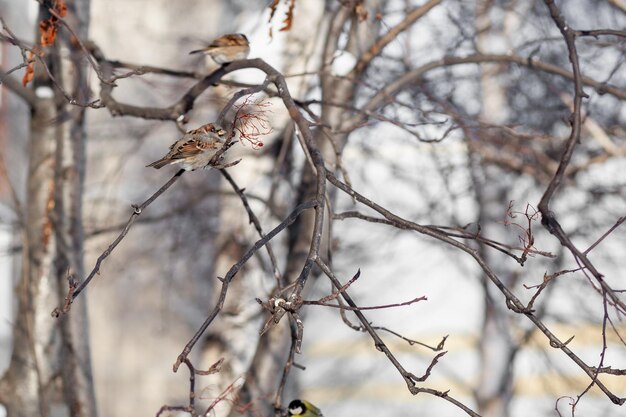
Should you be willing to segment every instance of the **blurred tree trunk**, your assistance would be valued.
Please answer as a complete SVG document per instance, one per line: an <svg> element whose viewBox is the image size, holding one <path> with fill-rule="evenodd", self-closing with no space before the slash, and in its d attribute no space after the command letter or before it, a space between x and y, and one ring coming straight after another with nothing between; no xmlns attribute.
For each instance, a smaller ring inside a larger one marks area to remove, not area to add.
<svg viewBox="0 0 626 417"><path fill-rule="evenodd" d="M239 402L244 405L250 403L255 405L246 412L232 408L230 417L261 415L269 416L274 414L273 396L279 384L291 343L291 334L286 316L279 325L273 327L260 338L258 332L262 323L258 321L254 322L253 339L249 333L247 340L251 341L250 361L246 364L245 381L239 392ZM298 73L315 72L319 67L320 26L325 23L324 2L301 2L297 4L297 11L294 16L294 27L300 29L287 32L283 48L283 73ZM282 157L277 155L267 155L271 160L257 160L262 167L251 168L258 173L260 169L266 171L275 164L276 181L292 182L294 178L298 178L302 175L293 171L297 168L287 163L291 170L285 175L280 175L278 171L285 162L281 158L289 159L285 152L293 146L294 134L292 126L287 126L284 132L275 140L283 142L275 148L281 148ZM294 254L293 248L277 247L276 245L289 245L285 240L272 243L278 253L289 251L287 264L279 265L282 281L280 286L285 286L296 279L304 261L304 257ZM280 190L274 194L274 200L282 201L276 205L279 211L288 212L303 201L302 196L297 197L280 195ZM293 97L304 97L310 87L307 76L287 81ZM285 389L284 395L292 397L296 390L291 382ZM310 235L305 234L301 237L305 245L310 241ZM248 217L239 215L239 223ZM278 189L286 184L276 184ZM288 234L293 236L293 230ZM274 205L272 200L269 205ZM289 241L294 241L290 236Z"/></svg>
<svg viewBox="0 0 626 417"><path fill-rule="evenodd" d="M285 69L287 73L297 73L317 70L321 81L322 107L320 125L315 131L315 139L329 169L335 170L348 134L335 134L343 129L342 123L346 118L345 109L332 103L345 103L348 107L353 104L358 84L357 80L338 76L331 71L332 62L338 52L349 53L358 58L360 54L368 49L378 36L380 22L372 17L362 22L358 20L352 7L339 6L334 2L327 2L326 7L319 3L316 10L300 10L307 7L307 3L299 3L294 26L301 30L289 32L288 46L301 51L311 51L311 55L301 53L292 55ZM263 398L266 393L275 390L280 379L291 342L290 328L285 321L273 328L260 340L247 376L247 383L242 390L242 402ZM284 272L285 282L294 282L298 277L308 255L314 226L314 212L308 209L288 229L289 236L287 262ZM297 189L297 194L290 209L313 198L316 192L316 175L306 161L301 167L302 173L292 173L292 177L301 179ZM288 403L296 393L297 382L289 381L282 403ZM325 257L331 237L329 230L324 230L320 254ZM364 6L373 17L380 4L378 0L364 1ZM274 411L269 400L258 404L267 404L266 409L259 409L263 415L271 415ZM345 33L349 33L349 41L343 52L338 39ZM292 84L294 88L291 92L294 97L305 97L306 89L299 89ZM320 25L311 24L312 16L322 15ZM317 45L320 33L324 34L321 45ZM308 21L298 24L297 16ZM316 278L315 269L309 280ZM302 80L302 87L309 84ZM330 142L334 134L335 143ZM324 223L329 226L330 221Z"/></svg>
<svg viewBox="0 0 626 417"><path fill-rule="evenodd" d="M0 384L0 399L7 409L8 417L60 416L97 417L91 371L86 299L82 299L74 305L70 313L58 319L51 317L52 309L61 305L68 290L68 279L70 274L78 279L84 277L83 260L82 202L85 162L84 108L70 105L42 68L37 63L33 85L37 98L31 113L31 146L27 184L27 207L25 227L23 234L25 253L18 289L18 308L14 326L13 349L10 365ZM46 62L60 85L78 102L85 102L88 97L83 57L78 45L64 29L60 28L54 45L44 49ZM89 0L67 1L68 11L67 20L82 39L87 39L89 20ZM38 22L51 16L45 6L40 6Z"/></svg>
<svg viewBox="0 0 626 417"><path fill-rule="evenodd" d="M505 305L501 301L501 295L485 276L483 276L484 299L483 324L480 333L478 347L480 362L480 371L478 383L475 392L479 414L484 417L509 417L513 383L513 361L518 349L511 334L511 320ZM473 169L479 172L474 173L476 195L479 212L479 222L485 235L506 243L508 237L503 233L500 224L504 217L508 201L508 191L513 188L512 179L507 180L500 168L475 162ZM481 64L480 84L482 107L479 117L484 123L502 124L506 119L506 90L499 81L498 76L502 69L500 64ZM493 27L491 16L493 0L483 0L476 3L476 15L477 47L479 51L487 51L492 49L490 43L495 39L506 39L506 34L499 28ZM512 263L501 254L481 245L479 251L507 286L513 286L514 271L509 267ZM480 132L478 136L470 139L480 142ZM469 156L475 159L480 159L479 154ZM502 178L496 180L496 175Z"/></svg>

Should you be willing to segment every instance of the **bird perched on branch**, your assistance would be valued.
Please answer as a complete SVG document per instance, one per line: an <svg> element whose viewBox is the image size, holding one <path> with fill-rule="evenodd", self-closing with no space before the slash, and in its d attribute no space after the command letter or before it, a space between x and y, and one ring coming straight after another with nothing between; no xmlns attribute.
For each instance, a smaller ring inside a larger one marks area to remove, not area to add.
<svg viewBox="0 0 626 417"><path fill-rule="evenodd" d="M323 417L321 410L309 402L305 400L295 399L289 404L288 408L288 412L289 416L300 417Z"/></svg>
<svg viewBox="0 0 626 417"><path fill-rule="evenodd" d="M250 51L249 42L247 38L244 34L226 34L212 41L210 45L202 49L191 51L190 54L202 53L211 57L214 61L220 65L229 63L236 60L245 59L248 55Z"/></svg>
<svg viewBox="0 0 626 417"><path fill-rule="evenodd" d="M208 123L196 129L190 130L185 133L183 137L170 146L169 151L164 157L146 166L159 169L167 165L180 164L180 168L189 171L206 167L216 153L224 144L226 131L216 124Z"/></svg>

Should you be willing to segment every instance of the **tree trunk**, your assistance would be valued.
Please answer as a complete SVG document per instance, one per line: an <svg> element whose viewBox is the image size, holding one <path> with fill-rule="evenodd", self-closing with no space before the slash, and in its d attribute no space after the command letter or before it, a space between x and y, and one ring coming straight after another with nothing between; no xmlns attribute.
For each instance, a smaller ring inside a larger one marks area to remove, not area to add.
<svg viewBox="0 0 626 417"><path fill-rule="evenodd" d="M31 145L27 187L27 208L24 235L24 254L22 272L18 286L18 308L14 328L13 351L9 368L0 383L0 399L7 409L7 417L53 417L58 416L97 417L91 371L86 299L82 298L68 314L58 319L51 317L52 310L61 305L68 290L68 279L70 275L78 279L83 278L83 259L82 201L85 163L84 107L70 106L65 97L49 78L43 68L37 67L33 83L38 99L32 110L31 123ZM54 45L44 49L46 62L60 85L78 102L85 102L87 89L82 53L67 31L60 29ZM67 1L68 13L66 19L81 39L87 39L89 7L89 0ZM41 5L38 21L49 18L49 11Z"/></svg>
<svg viewBox="0 0 626 417"><path fill-rule="evenodd" d="M291 61L286 72L307 72L307 65L318 64L322 88L322 99L324 103L346 103L347 107L353 103L355 91L358 86L357 80L351 80L336 76L329 71L329 66L332 57L337 50L339 34L349 30L351 36L347 50L356 56L362 51L367 50L378 34L379 22L373 19L357 24L351 7L339 7L336 13L326 13L327 20L320 25L295 22L294 27L307 28L320 32L318 27L326 27L327 31L322 42L324 51L320 58L299 55L300 60ZM291 335L287 320L283 319L284 323L274 327L261 339L247 375L247 383L242 391L243 399L250 401L260 398L276 389L281 377L291 342ZM284 277L287 282L293 282L298 278L309 252L314 226L314 212L308 209L288 229L288 253L284 273ZM331 143L325 129L329 128L333 132L341 131L346 109L327 104L322 107L321 119L322 125L315 130L315 139L324 158L327 167L332 170L337 169L337 159L343 149L347 135L334 134L335 143ZM292 207L312 199L316 192L316 176L309 164L305 162L302 168L302 173L293 175L301 178L297 195L292 203ZM305 39L314 44L318 41L314 32L307 34L301 31L289 35L296 38L287 43L304 51L316 51L314 46L304 44ZM330 238L330 216L326 215L325 227L319 254L326 259ZM290 396L298 392L293 385L297 380L292 373L284 393ZM322 10L309 11L303 12L299 10L298 16L309 21ZM380 5L378 0L365 1L366 7L372 11ZM266 408L259 410L269 416L274 412L268 400ZM304 97L306 92L293 89L292 93L293 97ZM316 279L315 268L308 280ZM285 397L282 403L288 403L291 398ZM307 337L307 330L305 321L304 337ZM346 29L346 24L353 24L350 28ZM328 7L337 7L332 2ZM309 292L305 289L303 296ZM324 261L330 263L329 258ZM300 85L308 85L304 82Z"/></svg>
<svg viewBox="0 0 626 417"><path fill-rule="evenodd" d="M483 321L478 347L480 362L480 375L475 394L481 416L486 417L509 417L513 383L513 362L518 349L511 334L509 314L501 299L501 295L491 284L487 278L483 277L484 304ZM485 167L485 163L475 164L473 169L481 171L472 178L488 178L489 187L476 183L477 202L480 212L479 222L485 235L506 243L507 236L501 234L500 222L504 215L508 201L508 191L512 185L505 181L497 181L493 177L502 174L497 167ZM506 119L506 91L497 78L502 66L496 64L482 64L480 82L482 106L480 120L487 123L500 124ZM505 34L498 32L493 28L490 13L492 4L492 0L484 0L477 3L476 17L477 39L477 49L488 51L492 37L504 38ZM508 287L513 284L514 272L506 265L510 265L502 254L489 250L485 245L481 245L480 251ZM479 137L469 139L479 141ZM478 154L469 157L479 158Z"/></svg>

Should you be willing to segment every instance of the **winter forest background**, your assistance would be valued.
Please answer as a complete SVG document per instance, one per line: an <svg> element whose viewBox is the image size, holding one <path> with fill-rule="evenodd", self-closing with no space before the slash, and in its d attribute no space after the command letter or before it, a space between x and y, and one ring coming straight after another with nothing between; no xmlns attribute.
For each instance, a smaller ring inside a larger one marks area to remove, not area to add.
<svg viewBox="0 0 626 417"><path fill-rule="evenodd" d="M281 416L292 398L306 398L321 408L326 416L621 416L626 408L626 278L626 0L299 0L251 1L5 0L1 2L0 211L0 416ZM235 139L224 159L235 166L176 174L175 168L145 169L186 131L222 117ZM245 33L251 42L251 58L222 67L187 53L226 33ZM90 275L85 291L72 291Z"/></svg>

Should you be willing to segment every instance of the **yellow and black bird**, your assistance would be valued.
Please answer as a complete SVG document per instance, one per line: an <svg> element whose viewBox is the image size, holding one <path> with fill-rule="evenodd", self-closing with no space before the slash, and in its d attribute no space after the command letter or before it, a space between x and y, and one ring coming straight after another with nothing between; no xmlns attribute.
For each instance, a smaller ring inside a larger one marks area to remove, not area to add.
<svg viewBox="0 0 626 417"><path fill-rule="evenodd" d="M309 402L305 400L295 399L289 404L288 408L288 412L289 416L298 417L323 417L321 410Z"/></svg>

